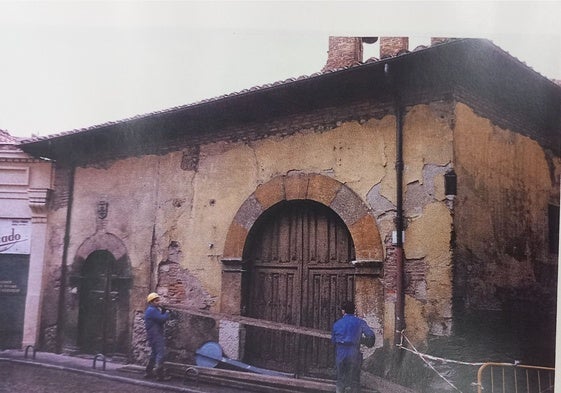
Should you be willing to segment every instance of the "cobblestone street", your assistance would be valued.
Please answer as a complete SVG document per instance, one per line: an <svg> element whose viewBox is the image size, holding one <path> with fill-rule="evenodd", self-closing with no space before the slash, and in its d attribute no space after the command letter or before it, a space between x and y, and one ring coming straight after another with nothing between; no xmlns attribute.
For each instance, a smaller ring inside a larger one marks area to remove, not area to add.
<svg viewBox="0 0 561 393"><path fill-rule="evenodd" d="M75 371L62 367L49 367L5 361L0 361L0 393L58 393L62 392L77 393L154 393L166 391L193 393L241 393L241 390L222 386L216 386L191 382L184 383L178 379L163 383L142 380L141 376L124 374L119 376L112 372L105 374L83 371Z"/></svg>

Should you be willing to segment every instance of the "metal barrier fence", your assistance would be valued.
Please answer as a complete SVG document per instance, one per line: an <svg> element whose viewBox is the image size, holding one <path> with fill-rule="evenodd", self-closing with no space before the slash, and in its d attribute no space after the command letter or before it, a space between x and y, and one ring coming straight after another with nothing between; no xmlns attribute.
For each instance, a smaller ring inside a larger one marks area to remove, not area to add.
<svg viewBox="0 0 561 393"><path fill-rule="evenodd" d="M517 364L505 363L485 363L478 369L477 379L478 393L531 393L554 392L554 386L555 368L531 366Z"/></svg>

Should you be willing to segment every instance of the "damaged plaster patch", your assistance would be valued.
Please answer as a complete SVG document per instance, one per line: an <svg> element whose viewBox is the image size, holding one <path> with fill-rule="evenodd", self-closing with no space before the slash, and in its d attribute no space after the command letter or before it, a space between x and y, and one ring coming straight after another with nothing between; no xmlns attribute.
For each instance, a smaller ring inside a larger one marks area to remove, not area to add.
<svg viewBox="0 0 561 393"><path fill-rule="evenodd" d="M199 162L200 149L199 145L194 145L196 146L191 146L184 149L181 160L180 166L182 170L189 171L197 171Z"/></svg>
<svg viewBox="0 0 561 393"><path fill-rule="evenodd" d="M182 268L179 263L182 258L182 253L179 243L172 241L168 249L167 259L161 262L158 267L158 282L156 292L163 296L167 303L180 305L185 307L203 309L209 309L214 302L212 297L204 288L200 281L187 270Z"/></svg>
<svg viewBox="0 0 561 393"><path fill-rule="evenodd" d="M379 184L374 185L368 193L366 199L372 210L377 219L381 218L385 215L389 213L395 212L396 207L393 203L383 196L382 196L380 192L382 184L378 183Z"/></svg>
<svg viewBox="0 0 561 393"><path fill-rule="evenodd" d="M425 206L435 201L441 200L445 197L443 193L444 175L451 167L449 164L444 166L432 164L426 164L423 168L423 182L417 181L412 182L407 185L405 191L404 206L405 215L409 217L417 217L421 215ZM442 183L437 185L437 182Z"/></svg>
<svg viewBox="0 0 561 393"><path fill-rule="evenodd" d="M456 119L455 118L455 113L454 109L455 103L450 100L443 100L439 101L430 102L429 107L439 120L446 123L450 129L454 129Z"/></svg>
<svg viewBox="0 0 561 393"><path fill-rule="evenodd" d="M432 198L429 190L426 184L422 184L416 180L415 182L408 184L406 188L404 202L404 209L406 217L412 217L421 216L424 206L431 202Z"/></svg>

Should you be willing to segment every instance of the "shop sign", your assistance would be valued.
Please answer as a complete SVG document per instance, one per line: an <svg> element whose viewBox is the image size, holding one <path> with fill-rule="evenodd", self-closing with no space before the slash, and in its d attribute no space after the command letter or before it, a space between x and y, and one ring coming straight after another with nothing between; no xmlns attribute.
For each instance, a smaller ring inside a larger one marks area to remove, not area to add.
<svg viewBox="0 0 561 393"><path fill-rule="evenodd" d="M30 239L31 231L31 224L30 220L24 219L0 219L0 254L30 254L30 247L31 243Z"/></svg>

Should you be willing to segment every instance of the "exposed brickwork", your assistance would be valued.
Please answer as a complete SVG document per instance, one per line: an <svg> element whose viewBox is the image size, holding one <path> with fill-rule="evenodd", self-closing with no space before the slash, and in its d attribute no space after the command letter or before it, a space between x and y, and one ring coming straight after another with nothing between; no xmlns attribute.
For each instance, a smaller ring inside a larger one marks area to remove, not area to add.
<svg viewBox="0 0 561 393"><path fill-rule="evenodd" d="M200 281L187 270L183 269L180 264L183 256L179 242L172 241L168 248L168 254L165 260L158 265L158 280L156 288L156 292L162 296L164 304L207 310L211 307L215 300L204 288ZM217 322L211 318L194 316L185 311L173 311L170 319L166 324L165 331L167 346L166 360L191 364L195 363L194 354L202 342L211 341L217 341L218 337ZM132 358L135 363L146 364L150 352L147 343L143 317L143 312L137 311L134 316L132 338Z"/></svg>
<svg viewBox="0 0 561 393"><path fill-rule="evenodd" d="M454 39L453 38L445 37L431 37L431 42L430 40L431 46L434 45L445 43L450 41Z"/></svg>
<svg viewBox="0 0 561 393"><path fill-rule="evenodd" d="M54 181L54 187L51 198L51 208L55 210L66 207L68 205L69 195L69 182L71 169L67 168L63 168L57 165L55 172Z"/></svg>
<svg viewBox="0 0 561 393"><path fill-rule="evenodd" d="M186 289L182 277L182 273L179 265L175 263L169 263L160 265L159 271L161 279L158 286L165 286L165 295L166 301L172 304L181 304L185 302L186 298Z"/></svg>
<svg viewBox="0 0 561 393"><path fill-rule="evenodd" d="M404 50L409 50L409 37L380 37L380 58L383 59L388 57L392 57L396 55L400 52Z"/></svg>
<svg viewBox="0 0 561 393"><path fill-rule="evenodd" d="M405 293L413 297L418 300L426 300L426 263L424 259L415 259L413 260L406 260L405 267L404 266L405 274Z"/></svg>
<svg viewBox="0 0 561 393"><path fill-rule="evenodd" d="M187 149L193 146L219 142L252 141L269 138L272 134L280 137L292 135L303 130L312 130L318 132L328 131L345 122L352 121L357 121L361 124L371 119L381 119L393 111L393 105L388 98L388 102L376 103L369 101L356 102L351 105L325 108L311 112L286 116L268 121L234 125L218 129L209 129L208 132L195 134L187 133L180 135L174 140L163 146L158 147L152 145L143 147L143 151L134 153L139 155L148 154L160 154ZM96 156L96 163L85 163L81 165L101 168L118 159L126 157L130 154L114 155L104 161L103 151L97 151Z"/></svg>
<svg viewBox="0 0 561 393"><path fill-rule="evenodd" d="M358 37L329 37L329 41L328 60L322 71L335 70L335 69L344 68L362 62L363 58L362 40Z"/></svg>
<svg viewBox="0 0 561 393"><path fill-rule="evenodd" d="M385 240L386 250L386 257L384 263L384 278L383 282L386 291L396 291L397 264L397 256L396 249L391 241L391 237L388 236Z"/></svg>
<svg viewBox="0 0 561 393"><path fill-rule="evenodd" d="M158 284L156 290L164 299L167 304L176 304L187 307L202 309L209 309L214 302L213 297L206 292L199 280L188 271L182 268L178 263L167 261L160 264L158 270Z"/></svg>
<svg viewBox="0 0 561 393"><path fill-rule="evenodd" d="M405 293L413 297L418 300L422 301L426 300L426 263L424 259L405 259L404 263L405 287ZM384 282L385 290L390 293L395 293L396 289L397 269L397 255L396 248L391 242L391 238L386 238L386 258L384 262Z"/></svg>

